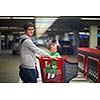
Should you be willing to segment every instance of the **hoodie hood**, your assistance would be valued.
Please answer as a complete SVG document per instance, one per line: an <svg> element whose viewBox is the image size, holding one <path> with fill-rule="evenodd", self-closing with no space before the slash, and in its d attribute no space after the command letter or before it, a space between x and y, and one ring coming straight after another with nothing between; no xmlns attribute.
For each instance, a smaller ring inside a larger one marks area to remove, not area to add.
<svg viewBox="0 0 100 100"><path fill-rule="evenodd" d="M23 35L22 36L21 34L20 39L30 39L30 37L25 34Z"/></svg>

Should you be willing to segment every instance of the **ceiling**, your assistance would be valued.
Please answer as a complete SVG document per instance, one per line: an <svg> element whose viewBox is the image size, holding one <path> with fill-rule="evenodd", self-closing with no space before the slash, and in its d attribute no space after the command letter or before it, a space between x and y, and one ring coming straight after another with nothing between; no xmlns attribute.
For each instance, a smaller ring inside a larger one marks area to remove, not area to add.
<svg viewBox="0 0 100 100"><path fill-rule="evenodd" d="M48 30L44 32L48 34L50 33L54 34L57 33L61 33L73 31L81 31L84 32L82 31L86 32L84 31L88 32L89 31L89 27L92 25L94 25L98 26L99 29L100 27L100 16L56 16L59 19L55 20L55 22L47 29ZM2 17L4 16L0 17L0 32L5 33L10 33L18 31L22 31L23 29L23 25L28 21L30 21L35 22L35 18L39 17L40 18L49 18L56 17L54 16L37 16L33 17L35 16L29 17L11 17L13 16L9 17L4 17L6 16Z"/></svg>
<svg viewBox="0 0 100 100"><path fill-rule="evenodd" d="M82 32L89 32L90 25L91 26L96 26L94 25L98 26L98 32L100 29L99 30L100 26L100 16L93 16L95 17L91 16L79 16L71 17L73 16L65 17L67 16L62 16L60 17L55 21L51 27L48 28L50 29L45 32L48 34L52 34L56 33L57 34L58 33L59 34L67 32L79 31Z"/></svg>
<svg viewBox="0 0 100 100"><path fill-rule="evenodd" d="M31 21L31 22L35 22L34 19L34 17L0 17L0 31L2 34L6 34L4 33L8 34L14 32L18 32L23 31L23 27L26 22Z"/></svg>

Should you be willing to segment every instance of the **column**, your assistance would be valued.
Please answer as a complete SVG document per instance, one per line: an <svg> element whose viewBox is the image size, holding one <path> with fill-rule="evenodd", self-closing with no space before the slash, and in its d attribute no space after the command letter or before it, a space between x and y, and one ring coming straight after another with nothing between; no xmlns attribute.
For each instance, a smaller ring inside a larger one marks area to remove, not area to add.
<svg viewBox="0 0 100 100"><path fill-rule="evenodd" d="M6 32L5 34L5 49L7 49L7 36L8 36Z"/></svg>
<svg viewBox="0 0 100 100"><path fill-rule="evenodd" d="M91 48L95 48L97 45L97 33L98 27L96 26L90 26L90 33L89 46Z"/></svg>
<svg viewBox="0 0 100 100"><path fill-rule="evenodd" d="M80 32L76 31L73 33L73 42L74 50L74 54L77 54L78 51L77 50L79 46L79 33Z"/></svg>

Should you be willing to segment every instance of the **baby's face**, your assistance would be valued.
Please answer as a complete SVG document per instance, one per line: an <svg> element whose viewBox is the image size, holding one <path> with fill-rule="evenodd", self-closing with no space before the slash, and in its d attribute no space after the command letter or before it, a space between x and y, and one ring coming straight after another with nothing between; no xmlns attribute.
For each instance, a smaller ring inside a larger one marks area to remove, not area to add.
<svg viewBox="0 0 100 100"><path fill-rule="evenodd" d="M51 45L50 50L51 53L53 53L57 52L57 45Z"/></svg>

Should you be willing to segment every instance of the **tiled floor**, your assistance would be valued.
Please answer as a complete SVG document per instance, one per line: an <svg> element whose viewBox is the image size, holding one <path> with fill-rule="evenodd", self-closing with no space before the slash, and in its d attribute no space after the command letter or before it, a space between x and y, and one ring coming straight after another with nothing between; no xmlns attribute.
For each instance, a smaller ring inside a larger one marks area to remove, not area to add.
<svg viewBox="0 0 100 100"><path fill-rule="evenodd" d="M70 83L89 83L89 81L85 79L83 75L79 72L78 71L78 76L70 81Z"/></svg>
<svg viewBox="0 0 100 100"><path fill-rule="evenodd" d="M80 72L78 72L78 76L70 81L70 83L89 83L89 81L85 79L82 73ZM68 56L68 60L72 62L77 62L77 56L75 55L73 56Z"/></svg>

